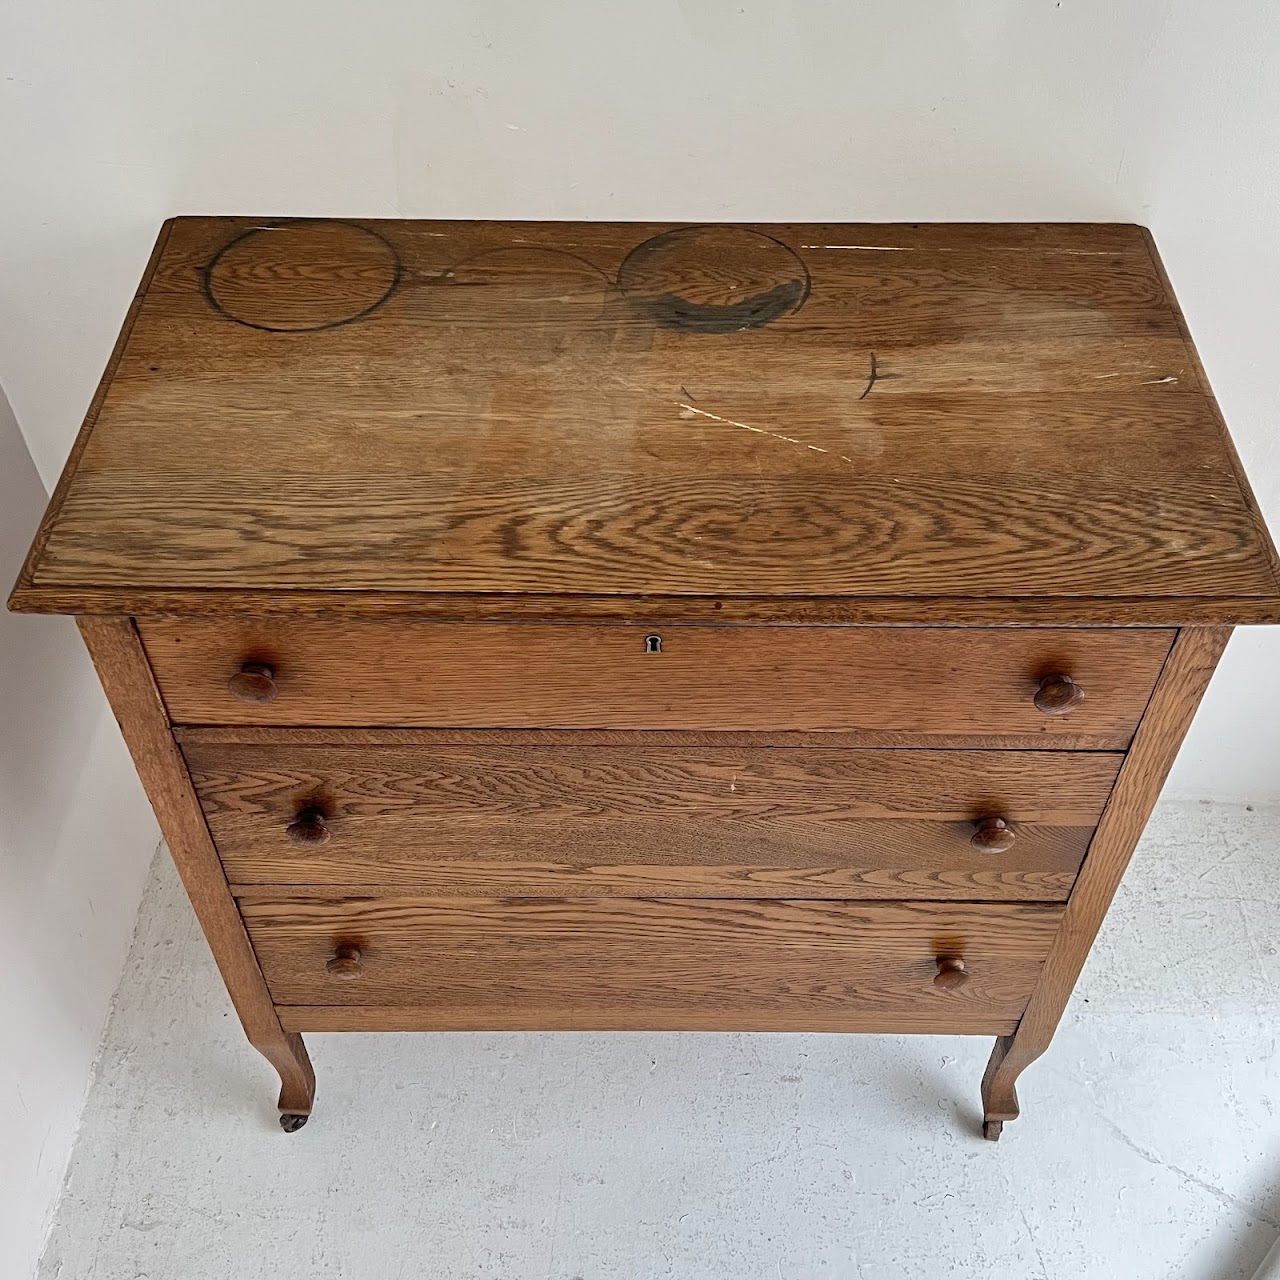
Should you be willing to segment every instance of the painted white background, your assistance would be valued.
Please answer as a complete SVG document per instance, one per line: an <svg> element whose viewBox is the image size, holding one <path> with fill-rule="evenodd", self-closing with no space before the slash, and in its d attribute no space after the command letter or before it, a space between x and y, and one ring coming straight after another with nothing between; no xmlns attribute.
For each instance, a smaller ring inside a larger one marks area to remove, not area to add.
<svg viewBox="0 0 1280 1280"><path fill-rule="evenodd" d="M688 219L1091 219L1144 221L1153 229L1265 512L1280 529L1280 386L1275 355L1280 315L1280 8L1266 0L969 0L644 1L641 5L564 0L376 0L206 0L198 5L142 0L10 0L0 23L0 374L45 484L56 478L162 219L176 213ZM6 722L5 767L26 769L42 733L59 737L42 787L3 782L0 853L17 868L7 912L34 920L59 876L80 874L112 884L115 898L95 944L71 914L42 933L43 952L88 975L117 964L150 834L136 795L97 816L97 839L58 853L70 863L47 863L65 813L126 766L64 625L17 640L25 659L65 692ZM1185 796L1242 799L1280 797L1280 632L1237 634L1172 783ZM19 1134L0 1167L0 1202L28 1187L19 1215L53 1184L66 1155L66 1100L82 1088L83 1038L65 1045L33 993L17 1019L50 1085L27 1124L6 1081L0 1127ZM38 1214L0 1230L0 1273L19 1275L39 1240ZM27 482L8 462L0 476L0 509L14 510ZM101 1021L109 983L84 994L79 1027Z"/></svg>

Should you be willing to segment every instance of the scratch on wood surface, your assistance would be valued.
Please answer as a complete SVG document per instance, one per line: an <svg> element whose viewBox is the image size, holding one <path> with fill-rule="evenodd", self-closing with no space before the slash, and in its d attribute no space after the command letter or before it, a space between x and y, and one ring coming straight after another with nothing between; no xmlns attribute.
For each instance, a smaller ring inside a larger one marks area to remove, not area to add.
<svg viewBox="0 0 1280 1280"><path fill-rule="evenodd" d="M830 450L809 444L801 440L757 426L726 418L680 401L673 401L682 411L682 416L698 415L721 423L797 445L821 454L829 454ZM852 459L848 458L843 455L835 455L844 461L852 463Z"/></svg>
<svg viewBox="0 0 1280 1280"><path fill-rule="evenodd" d="M895 252L953 253L974 252L970 249L933 245L893 246L887 245L836 244L832 245L812 244L801 244L800 249L813 250ZM1119 250L1081 250L1045 248L1030 245L1026 246L983 246L982 252L1038 253L1046 255L1069 256L1116 256Z"/></svg>
<svg viewBox="0 0 1280 1280"><path fill-rule="evenodd" d="M836 457L853 466L854 459L844 455L831 455L829 450L768 429L732 419L698 408L693 404L677 399L673 399L669 402L680 409L682 418L702 417L753 433L762 435L799 446L811 451ZM643 394L649 394L649 390L612 374L610 379L618 385ZM681 386L681 391L691 400L693 399L686 387Z"/></svg>
<svg viewBox="0 0 1280 1280"><path fill-rule="evenodd" d="M820 250L841 250L905 252L918 251L915 247L903 246L869 245L807 245L801 245L801 249Z"/></svg>
<svg viewBox="0 0 1280 1280"><path fill-rule="evenodd" d="M1178 381L1177 377L1170 376L1146 381L1140 385L1156 385L1174 383Z"/></svg>

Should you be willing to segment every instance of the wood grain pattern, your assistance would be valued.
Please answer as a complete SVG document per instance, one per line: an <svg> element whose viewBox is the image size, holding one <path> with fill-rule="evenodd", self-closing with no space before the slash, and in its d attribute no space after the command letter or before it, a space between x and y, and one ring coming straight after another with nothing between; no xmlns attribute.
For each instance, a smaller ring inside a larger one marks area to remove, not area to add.
<svg viewBox="0 0 1280 1280"><path fill-rule="evenodd" d="M633 597L671 597L700 617L728 600L738 618L874 620L1099 621L1110 600L1131 623L1280 619L1280 588L1273 553L1142 229L1105 226L791 226L684 228L635 224L401 223L191 218L174 222L89 438L13 602L24 609L205 610L257 613L305 609L427 616L501 609L512 592L540 597L519 606L559 620L585 616L579 606L637 618Z"/></svg>
<svg viewBox="0 0 1280 1280"><path fill-rule="evenodd" d="M1019 1109L1015 1087L1018 1075L1048 1047L1138 841L1154 807L1177 752L1230 635L1230 628L1205 628L1180 631L1095 834L1035 992L1014 1034L998 1040L982 1084L986 1120L1000 1122L1018 1117Z"/></svg>
<svg viewBox="0 0 1280 1280"><path fill-rule="evenodd" d="M418 478L240 477L233 490L185 477L83 474L66 501L38 572L42 581L67 584L233 587L246 581L265 589L292 590L324 581L408 591L427 579L442 591L480 593L570 593L643 594L677 589L692 595L870 594L971 595L979 583L993 596L1213 594L1267 597L1273 585L1247 511L1215 510L1223 482L1202 474L1167 480L1160 488L1136 479L1101 493L1096 475L1054 476L1020 478L1017 504L990 504L990 480L960 474L916 479L825 477L772 479L766 488L754 477L599 475L581 480L498 479L458 497L458 479L438 472ZM389 549L362 581L351 579L352 547ZM245 562L269 557L270 568L246 573Z"/></svg>
<svg viewBox="0 0 1280 1280"><path fill-rule="evenodd" d="M380 884L442 895L648 895L1060 900L1065 898L1123 757L1104 753L767 750L651 747L301 747L188 745L185 754L224 866L237 891L256 884L298 886ZM977 819L998 814L1014 825L1018 837L1007 852L983 851L971 843ZM324 815L325 842L302 847L289 837L299 815L318 811Z"/></svg>
<svg viewBox="0 0 1280 1280"><path fill-rule="evenodd" d="M129 619L81 618L79 626L166 841L248 1039L276 1069L281 1078L280 1111L303 1116L311 1111L315 1085L314 1073L300 1036L281 1027L237 908L230 893L183 760L168 731L163 708L134 627Z"/></svg>
<svg viewBox="0 0 1280 1280"><path fill-rule="evenodd" d="M1100 748L1123 747L1131 737L1173 637L1167 630L1040 630L970 633L947 629L667 628L660 655L645 653L647 628L406 623L371 624L171 621L147 619L138 624L172 718L185 724L374 725L749 730L860 730L910 732L926 741L932 734L1040 735L1047 746L1060 731ZM1085 704L1066 716L1044 716L1033 705L1041 676L1060 670L1070 672L1089 692ZM227 682L247 660L271 665L280 694L266 710L228 695Z"/></svg>
<svg viewBox="0 0 1280 1280"><path fill-rule="evenodd" d="M542 900L387 898L327 902L241 898L241 909L274 996L281 1005L359 1006L374 1026L382 1009L404 1008L438 1029L487 1028L845 1030L851 1027L985 1033L1006 1026L1022 1012L1061 916L1061 907L1036 904L938 904L656 899ZM964 956L970 977L960 990L940 991L933 986L939 954ZM342 943L359 947L362 972L356 980L335 981L325 965Z"/></svg>

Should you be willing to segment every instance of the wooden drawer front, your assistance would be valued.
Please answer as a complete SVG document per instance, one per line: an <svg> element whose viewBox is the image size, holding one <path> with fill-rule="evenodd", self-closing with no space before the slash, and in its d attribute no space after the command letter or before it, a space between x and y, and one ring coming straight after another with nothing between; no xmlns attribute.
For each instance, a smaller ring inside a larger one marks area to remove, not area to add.
<svg viewBox="0 0 1280 1280"><path fill-rule="evenodd" d="M431 894L552 895L667 894L677 896L1065 899L1123 757L1106 753L853 750L639 746L282 746L190 741L184 747L208 821L232 885L382 885ZM1015 836L1011 848L998 853L974 848L975 819L1006 818ZM286 831L308 809L322 814L322 831ZM294 843L299 834L326 839L319 846Z"/></svg>
<svg viewBox="0 0 1280 1280"><path fill-rule="evenodd" d="M242 911L271 993L293 1030L348 1026L456 1029L702 1029L1009 1033L1022 1013L1063 911L1045 904L852 903L847 901L680 899L440 899L404 897L321 901L242 899ZM942 990L933 984L942 955L962 957L970 977L960 989ZM359 948L358 974L337 976L326 968L340 945Z"/></svg>
<svg viewBox="0 0 1280 1280"><path fill-rule="evenodd" d="M974 736L1021 737L1045 744L1059 735L1073 745L1124 747L1133 733L1171 643L1172 630L1016 630L763 627L672 627L661 631L661 653L645 652L646 628L607 625L261 622L152 619L138 624L171 716L177 724L224 724L859 731L902 733L937 738ZM1042 676L1060 672L1070 675L1087 692L1084 704L1064 715L1045 715L1032 703ZM273 670L277 696L264 703L239 701L227 686L245 662L263 663Z"/></svg>

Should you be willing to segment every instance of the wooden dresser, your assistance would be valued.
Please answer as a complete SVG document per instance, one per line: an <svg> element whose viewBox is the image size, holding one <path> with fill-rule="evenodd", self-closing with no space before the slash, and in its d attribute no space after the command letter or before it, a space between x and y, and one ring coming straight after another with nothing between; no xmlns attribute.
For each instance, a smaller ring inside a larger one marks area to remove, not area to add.
<svg viewBox="0 0 1280 1280"><path fill-rule="evenodd" d="M1132 225L879 225L689 226L179 218L166 224L10 605L76 616L248 1037L280 1073L282 1125L296 1130L311 1111L315 1082L300 1032L483 1029L711 1029L974 1034L997 1038L982 1088L987 1138L1018 1114L1015 1078L1046 1048L1232 625L1280 622L1278 562L1148 234Z"/></svg>

